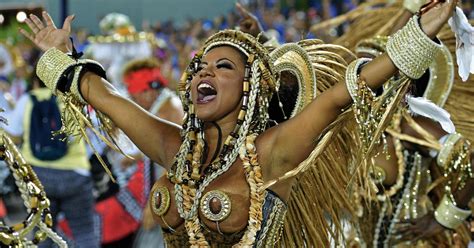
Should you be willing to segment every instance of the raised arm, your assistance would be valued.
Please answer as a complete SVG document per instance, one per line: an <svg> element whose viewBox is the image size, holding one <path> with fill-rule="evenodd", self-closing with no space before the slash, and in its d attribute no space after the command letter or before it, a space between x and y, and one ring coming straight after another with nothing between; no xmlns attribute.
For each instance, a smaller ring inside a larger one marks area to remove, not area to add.
<svg viewBox="0 0 474 248"><path fill-rule="evenodd" d="M118 127L124 131L143 153L166 168L170 166L175 155L179 148L181 141L180 142L179 126L158 118L148 113L137 105L129 100L121 96L113 86L104 79L93 73L84 70L79 80L72 80L73 84L76 83L80 92L76 92L75 98L82 98L89 104L99 111L107 115ZM65 82L60 81L61 73L66 74L67 68L60 69L62 62L67 63L71 63L71 68L75 68L72 64L72 60L57 50L64 52L70 52L72 49L69 39L73 16L68 16L65 21L61 29L56 28L51 18L48 13L43 12L44 23L36 15L30 15L26 22L33 33L30 33L22 29L19 31L24 35L42 50L46 52L44 56L48 55L51 60L43 64L45 68L38 68L38 70L51 70L51 71L40 73L53 80L45 80L42 78L45 83L53 92L62 88L68 88L63 85ZM71 85L70 89L74 89L75 85ZM54 73L60 74L55 78ZM70 78L66 84L71 82Z"/></svg>
<svg viewBox="0 0 474 248"><path fill-rule="evenodd" d="M272 141L273 146L272 153L279 158L271 160L277 163L272 164L273 169L271 173L273 177L278 176L296 166L306 158L315 146L315 141L326 127L337 118L343 108L352 102L349 92L346 86L345 82L340 82L320 95L299 114L293 118L283 123L273 130L270 130L268 136ZM370 88L375 89L379 87L398 71L393 59L387 54L383 54L362 67L358 76L360 80L364 81ZM433 8L421 16L420 23L422 31L430 38L434 38L437 33L447 20L451 14L457 1L452 1L441 4L437 8ZM412 54L415 58L418 55Z"/></svg>
<svg viewBox="0 0 474 248"><path fill-rule="evenodd" d="M126 134L143 153L154 161L166 168L172 163L174 156L177 152L181 143L181 138L179 133L180 129L178 125L155 116L145 110L130 100L120 95L112 85L104 79L92 73L88 72L83 77L80 84L82 94L85 100L96 109L110 117L113 122Z"/></svg>

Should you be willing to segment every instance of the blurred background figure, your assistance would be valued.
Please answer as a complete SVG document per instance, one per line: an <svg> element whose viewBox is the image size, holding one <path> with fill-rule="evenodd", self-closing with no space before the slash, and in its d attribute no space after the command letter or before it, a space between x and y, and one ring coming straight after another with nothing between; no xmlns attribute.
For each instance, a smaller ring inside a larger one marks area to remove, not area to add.
<svg viewBox="0 0 474 248"><path fill-rule="evenodd" d="M103 35L89 37L87 46L84 46L86 56L98 61L103 65L107 72L109 79L122 94L126 94L121 74L124 65L130 60L140 58L144 58L152 56L153 50L157 45L156 39L153 34L142 32L138 33L127 15L119 13L109 13L99 23L100 28ZM78 38L82 38L79 32Z"/></svg>

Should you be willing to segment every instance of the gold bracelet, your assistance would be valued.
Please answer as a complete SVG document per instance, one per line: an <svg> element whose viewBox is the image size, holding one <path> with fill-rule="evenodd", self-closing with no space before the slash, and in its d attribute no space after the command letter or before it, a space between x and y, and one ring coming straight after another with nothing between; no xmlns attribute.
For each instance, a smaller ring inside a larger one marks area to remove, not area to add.
<svg viewBox="0 0 474 248"><path fill-rule="evenodd" d="M466 218L470 216L471 212L470 210L466 210L458 208L452 200L445 194L442 200L437 208L434 213L436 221L445 227L452 229L456 228L463 223Z"/></svg>
<svg viewBox="0 0 474 248"><path fill-rule="evenodd" d="M80 92L80 83L81 77L80 77L83 73L84 70L89 71L103 78L106 78L106 73L103 67L97 62L93 60L85 59L81 59L77 61L77 62L74 75L73 80L71 83L70 90L73 95L75 98L77 100L83 104L87 104L87 103Z"/></svg>
<svg viewBox="0 0 474 248"><path fill-rule="evenodd" d="M106 79L105 71L101 65L97 62L92 60L84 59L75 60L54 47L47 50L40 59L37 66L36 72L38 76L54 94L57 94L57 90L58 84L65 72L72 67L74 71L73 77L69 91L70 90L76 100L83 104L87 104L80 93L79 87L80 83L80 77L84 69L85 70L90 71Z"/></svg>
<svg viewBox="0 0 474 248"><path fill-rule="evenodd" d="M54 47L49 49L42 55L37 64L36 73L38 76L45 84L55 95L57 92L57 85L62 76L66 70L77 63L77 61L73 59L63 52Z"/></svg>
<svg viewBox="0 0 474 248"><path fill-rule="evenodd" d="M357 104L358 100L358 91L359 85L358 87L359 75L359 68L366 63L371 61L371 59L367 58L360 58L350 63L346 70L345 80L347 89L354 103Z"/></svg>
<svg viewBox="0 0 474 248"><path fill-rule="evenodd" d="M421 77L431 64L434 58L439 51L441 51L442 45L435 42L428 37L422 30L418 22L419 18L416 14L410 20L405 27L400 30L392 37L388 40L387 47L387 51L390 58L397 68L407 76L413 79L417 79Z"/></svg>
<svg viewBox="0 0 474 248"><path fill-rule="evenodd" d="M438 166L445 168L445 164L448 160L456 143L461 139L462 135L458 133L452 133L454 134L449 134L441 149L438 154L437 158L437 162Z"/></svg>

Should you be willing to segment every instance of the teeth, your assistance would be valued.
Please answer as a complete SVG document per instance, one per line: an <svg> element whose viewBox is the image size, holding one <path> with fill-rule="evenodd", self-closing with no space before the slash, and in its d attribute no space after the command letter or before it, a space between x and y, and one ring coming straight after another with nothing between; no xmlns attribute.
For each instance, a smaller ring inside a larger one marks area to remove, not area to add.
<svg viewBox="0 0 474 248"><path fill-rule="evenodd" d="M215 90L214 87L213 87L210 85L206 83L203 83L199 85L198 88L198 89L202 89L207 88L213 90Z"/></svg>

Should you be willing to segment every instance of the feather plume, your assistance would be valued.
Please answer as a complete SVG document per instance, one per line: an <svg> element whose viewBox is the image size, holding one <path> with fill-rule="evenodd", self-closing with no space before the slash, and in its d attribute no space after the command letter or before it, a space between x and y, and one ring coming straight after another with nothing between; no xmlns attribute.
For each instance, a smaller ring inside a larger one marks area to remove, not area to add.
<svg viewBox="0 0 474 248"><path fill-rule="evenodd" d="M424 97L416 97L408 96L407 101L409 108L412 113L416 114L432 119L436 121L440 124L444 131L448 133L455 133L455 127L453 123L450 118L450 114L445 110Z"/></svg>
<svg viewBox="0 0 474 248"><path fill-rule="evenodd" d="M458 72L463 81L466 81L468 78L470 73L474 73L474 55L473 51L474 47L474 27L470 25L470 24L467 18L459 7L456 7L455 13L448 22L456 37L456 53L458 68Z"/></svg>

